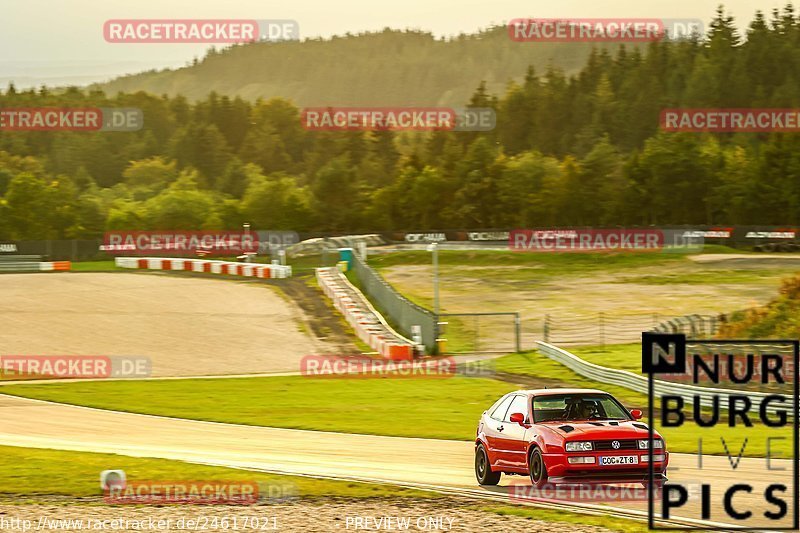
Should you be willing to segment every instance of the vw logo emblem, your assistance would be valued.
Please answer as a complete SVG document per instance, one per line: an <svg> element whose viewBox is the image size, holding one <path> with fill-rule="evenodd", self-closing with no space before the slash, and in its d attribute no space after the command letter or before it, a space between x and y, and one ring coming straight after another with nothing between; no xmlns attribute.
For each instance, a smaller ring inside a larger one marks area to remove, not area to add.
<svg viewBox="0 0 800 533"><path fill-rule="evenodd" d="M620 449L621 445L620 442L615 440L615 441L612 442L612 446L614 450Z"/></svg>

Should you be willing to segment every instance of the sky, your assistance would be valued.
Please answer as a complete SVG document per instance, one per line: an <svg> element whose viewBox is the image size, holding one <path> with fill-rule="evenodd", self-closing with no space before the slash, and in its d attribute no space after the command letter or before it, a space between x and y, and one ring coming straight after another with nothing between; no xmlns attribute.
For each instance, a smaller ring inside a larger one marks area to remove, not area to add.
<svg viewBox="0 0 800 533"><path fill-rule="evenodd" d="M706 23L713 15L720 0L550 0L546 2L537 0L125 0L0 0L0 87L13 80L21 87L45 83L52 85L98 81L114 76L153 68L180 67L205 53L207 44L129 44L107 43L103 37L103 24L108 19L168 19L289 19L298 21L301 38L338 35L387 28L428 30L439 37L473 32L494 24L503 24L514 18L534 17L595 18L637 17L702 19ZM727 11L735 17L740 27L745 27L757 9L767 13L786 4L786 0L728 0L724 2Z"/></svg>

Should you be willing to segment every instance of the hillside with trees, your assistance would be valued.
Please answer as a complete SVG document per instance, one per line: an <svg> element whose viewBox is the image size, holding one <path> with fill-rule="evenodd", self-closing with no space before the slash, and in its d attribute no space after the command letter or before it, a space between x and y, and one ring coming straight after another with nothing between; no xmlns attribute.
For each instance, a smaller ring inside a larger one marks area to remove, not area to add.
<svg viewBox="0 0 800 533"><path fill-rule="evenodd" d="M492 93L502 91L509 80L522 80L529 65L541 70L551 64L570 74L577 72L584 64L592 49L592 43L524 43L511 41L506 27L492 27L479 33L439 39L427 32L394 30L296 41L251 43L210 50L205 57L183 68L149 72L122 77L94 87L112 94L143 91L158 95L183 96L191 101L204 100L210 92L252 101L257 99L284 98L299 106L349 105L354 106L444 105L459 106L468 100L477 82L484 80Z"/></svg>
<svg viewBox="0 0 800 533"><path fill-rule="evenodd" d="M494 94L480 78L468 81L470 95L465 105L496 108L499 123L493 132L326 132L304 130L297 105L285 99L251 100L212 93L195 102L184 96L69 90L18 91L11 86L0 94L0 107L66 106L141 107L146 126L138 132L0 132L0 239L96 237L106 229L229 229L250 221L254 228L305 231L357 231L583 225L714 224L800 224L800 137L795 133L674 133L659 131L659 111L669 107L800 107L800 21L791 6L768 17L759 14L741 36L731 18L718 11L704 40L653 43L642 49L594 49L573 76L554 66L543 69L529 68L523 79Z"/></svg>

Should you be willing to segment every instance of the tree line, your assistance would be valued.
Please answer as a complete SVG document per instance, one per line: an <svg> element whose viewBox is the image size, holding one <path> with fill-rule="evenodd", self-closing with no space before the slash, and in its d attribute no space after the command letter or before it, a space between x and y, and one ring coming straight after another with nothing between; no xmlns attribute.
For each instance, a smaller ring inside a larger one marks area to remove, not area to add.
<svg viewBox="0 0 800 533"><path fill-rule="evenodd" d="M251 101L212 93L194 104L182 96L158 96L144 92L108 94L96 89L18 90L11 86L0 94L0 108L49 106L66 107L133 107L143 109L145 126L138 132L0 131L0 239L93 238L110 229L232 229L248 222L257 229L333 232L586 225L747 224L800 224L800 141L796 133L672 133L659 130L659 115L664 107L800 108L800 19L791 5L766 17L759 12L741 36L732 18L719 8L705 36L638 47L596 48L574 76L552 65L540 73L531 67L522 81L510 81L502 94L491 94L485 83L478 83L467 106L495 108L498 126L491 132L306 131L300 121L300 109L284 98Z"/></svg>

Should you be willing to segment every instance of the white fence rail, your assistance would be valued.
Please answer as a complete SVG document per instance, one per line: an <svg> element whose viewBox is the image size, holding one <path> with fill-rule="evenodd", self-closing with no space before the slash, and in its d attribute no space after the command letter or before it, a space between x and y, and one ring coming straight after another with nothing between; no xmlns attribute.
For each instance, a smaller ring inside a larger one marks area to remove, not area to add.
<svg viewBox="0 0 800 533"><path fill-rule="evenodd" d="M565 366L580 375L597 382L623 387L644 394L648 394L648 378L628 371L608 368L588 362L569 352L548 343L539 341L537 345L539 351L551 359ZM773 394L767 393L705 387L693 385L654 380L654 396L671 395L680 396L687 405L691 405L697 395L700 399L700 404L705 407L712 407L713 398L717 397L721 409L728 410L728 394L746 395L751 401L754 406L760 405L761 401ZM778 405L770 405L766 412L772 413L784 409L790 417L793 411L790 396L786 405L782 407Z"/></svg>

